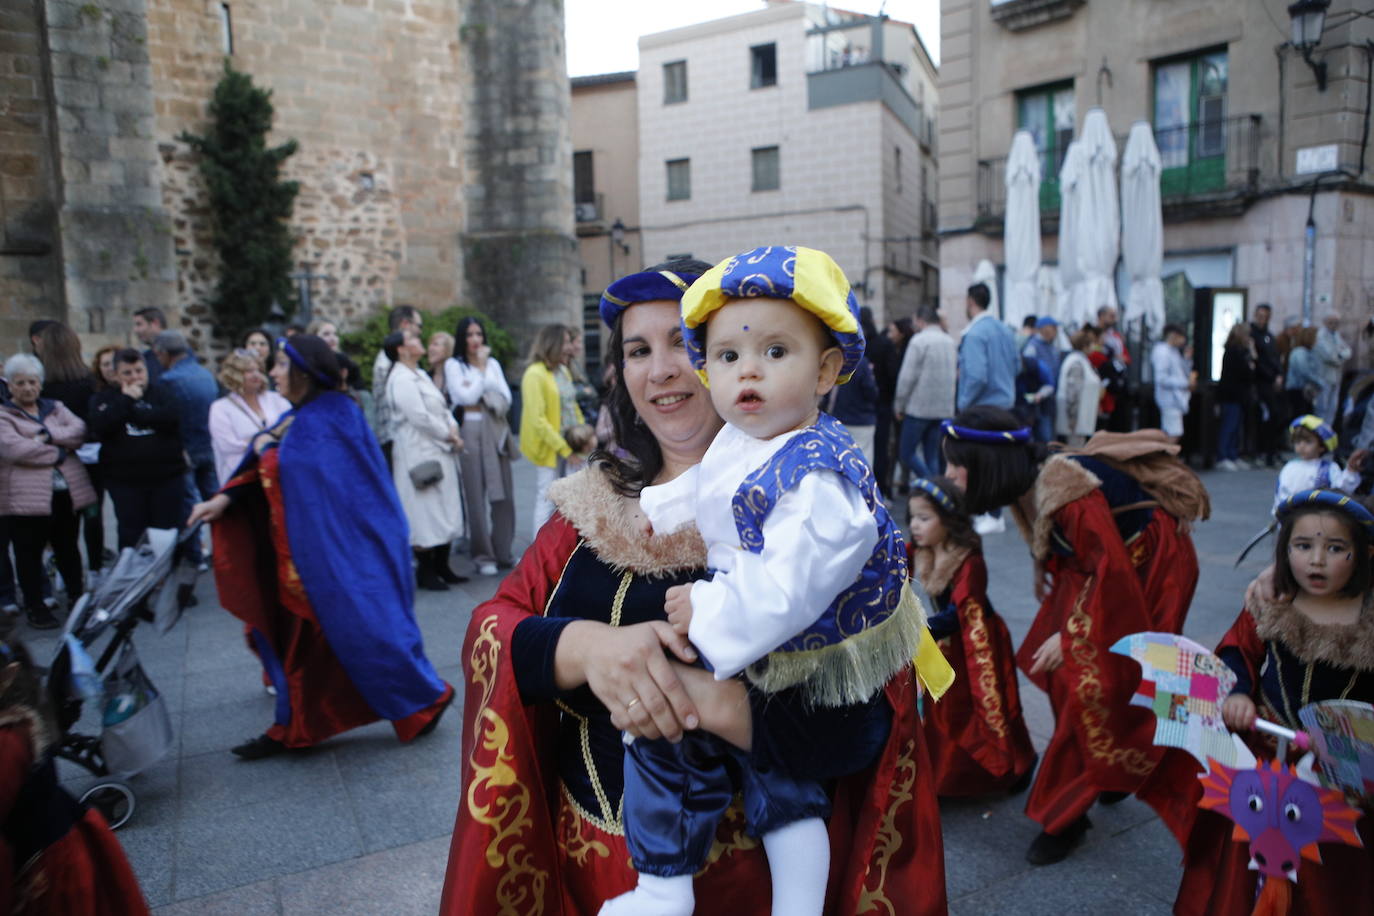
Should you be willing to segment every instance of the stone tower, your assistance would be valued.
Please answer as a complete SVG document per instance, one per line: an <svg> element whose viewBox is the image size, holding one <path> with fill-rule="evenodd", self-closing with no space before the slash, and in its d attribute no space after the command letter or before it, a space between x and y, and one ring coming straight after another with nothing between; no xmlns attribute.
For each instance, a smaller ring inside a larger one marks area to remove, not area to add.
<svg viewBox="0 0 1374 916"><path fill-rule="evenodd" d="M558 0L463 0L461 34L465 72L465 230L461 236L467 300L510 328L522 340L529 340L531 329L546 322L581 323L580 264L574 230L569 82L566 72L562 3Z"/></svg>

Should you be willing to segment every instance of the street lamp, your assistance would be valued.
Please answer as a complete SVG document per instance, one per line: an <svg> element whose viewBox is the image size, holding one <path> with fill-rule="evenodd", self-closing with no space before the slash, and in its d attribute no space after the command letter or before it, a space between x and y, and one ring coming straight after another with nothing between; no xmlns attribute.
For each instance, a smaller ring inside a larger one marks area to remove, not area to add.
<svg viewBox="0 0 1374 916"><path fill-rule="evenodd" d="M1314 73L1319 91L1325 91L1327 79L1327 66L1325 62L1314 61L1311 55L1321 41L1327 11L1331 0L1298 0L1286 8L1292 20L1291 44L1299 51Z"/></svg>
<svg viewBox="0 0 1374 916"><path fill-rule="evenodd" d="M626 228L621 219L617 218L611 227L611 240L613 244L621 248L624 253L628 255L630 251L629 246L624 243Z"/></svg>

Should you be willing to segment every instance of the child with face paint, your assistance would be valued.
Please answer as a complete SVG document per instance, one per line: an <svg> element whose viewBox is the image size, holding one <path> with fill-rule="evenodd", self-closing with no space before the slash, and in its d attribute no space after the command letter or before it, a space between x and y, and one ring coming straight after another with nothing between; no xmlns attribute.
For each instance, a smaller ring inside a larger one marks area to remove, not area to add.
<svg viewBox="0 0 1374 916"><path fill-rule="evenodd" d="M728 259L697 279L682 298L683 341L725 424L700 463L671 482L641 490L640 505L655 531L664 534L694 523L705 541L711 578L667 590L668 622L687 635L718 680L743 674L762 693L800 689L810 703L832 707L878 701L887 682L916 662L917 674L936 697L953 676L925 626L921 602L908 584L902 536L887 511L863 453L839 421L818 411L821 398L848 379L865 356L857 302L842 271L826 253L799 247L762 247ZM695 731L679 742L634 740L626 754L624 813L626 839L640 880L635 890L605 904L601 915L693 913L692 875L703 866L718 822L738 787L743 797L747 833L761 838L770 863L773 914L821 914L831 858L825 822L830 802L819 781L793 779L784 767L754 768L750 755ZM881 716L874 719L871 740L842 752L834 776L868 766L889 726Z"/></svg>
<svg viewBox="0 0 1374 916"><path fill-rule="evenodd" d="M1343 470L1332 456L1339 443L1337 434L1319 416L1308 414L1295 418L1290 425L1290 438L1296 457L1286 463L1280 472L1274 502L1275 513L1282 503L1299 491L1321 488L1354 492L1360 481L1360 472L1348 468Z"/></svg>
<svg viewBox="0 0 1374 916"><path fill-rule="evenodd" d="M1299 709L1317 701L1340 699L1374 703L1374 512L1359 499L1330 489L1308 489L1286 498L1276 509L1280 527L1274 562L1275 589L1282 597L1272 602L1246 605L1216 652L1237 677L1237 685L1222 706L1223 718L1230 729L1244 734L1258 757L1272 758L1276 752L1275 740L1250 731L1257 716L1300 731ZM1232 824L1218 813L1199 811L1185 851L1185 873L1175 905L1175 915L1249 914L1255 905L1256 879L1245 844L1229 842ZM1374 822L1367 811L1358 826L1366 848L1322 845L1321 862L1297 861L1291 913L1349 913L1352 901L1374 901ZM1197 783L1189 789L1201 796Z"/></svg>

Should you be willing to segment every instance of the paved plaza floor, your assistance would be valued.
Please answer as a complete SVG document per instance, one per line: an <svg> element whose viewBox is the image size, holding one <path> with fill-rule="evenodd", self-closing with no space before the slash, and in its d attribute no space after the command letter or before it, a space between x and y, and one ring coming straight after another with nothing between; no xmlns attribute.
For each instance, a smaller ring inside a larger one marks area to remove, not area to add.
<svg viewBox="0 0 1374 916"><path fill-rule="evenodd" d="M169 701L178 737L173 754L134 780L139 809L119 835L156 916L191 914L316 914L392 916L436 913L458 800L462 692L434 734L405 747L397 743L388 724L380 723L344 734L309 752L245 764L231 756L228 748L261 733L272 719L273 701L262 689L257 662L245 647L241 625L218 605L212 578L205 574L198 587L199 604L165 637L141 626L135 637L145 668ZM1061 865L1032 869L1023 854L1039 828L1021 814L1022 797L942 803L949 897L955 914L1167 914L1180 876L1178 847L1149 808L1133 799L1090 813L1094 825L1083 847ZM1239 548L1266 520L1275 471L1204 474L1213 499L1213 517L1194 532L1202 571L1186 634L1213 645L1237 614L1245 585L1264 562L1260 549L1240 571L1231 568ZM494 592L498 580L474 575L471 582L447 593L419 592L417 612L428 653L442 677L460 684L460 644L472 609ZM1034 614L1029 557L1019 535L1009 523L1007 532L985 538L991 597L1019 644ZM1041 749L1053 728L1044 694L1022 682L1029 729ZM39 659L49 657L55 642L46 635L23 629ZM531 468L518 462L515 487L521 495L534 493ZM527 499L520 502L520 547L528 541ZM83 783L75 768L64 772L74 789Z"/></svg>

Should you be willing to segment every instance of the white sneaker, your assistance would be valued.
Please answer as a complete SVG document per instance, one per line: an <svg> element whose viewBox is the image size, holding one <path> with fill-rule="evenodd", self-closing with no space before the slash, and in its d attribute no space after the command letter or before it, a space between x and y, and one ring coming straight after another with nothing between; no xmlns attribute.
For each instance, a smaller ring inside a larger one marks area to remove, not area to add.
<svg viewBox="0 0 1374 916"><path fill-rule="evenodd" d="M1216 470L1228 472L1232 472L1241 470L1234 460L1224 459L1217 462L1215 466Z"/></svg>
<svg viewBox="0 0 1374 916"><path fill-rule="evenodd" d="M478 571L481 576L492 576L497 574L498 570L496 564L492 563L479 564Z"/></svg>
<svg viewBox="0 0 1374 916"><path fill-rule="evenodd" d="M18 604L11 603L0 606L0 613L11 616L18 616L21 610Z"/></svg>
<svg viewBox="0 0 1374 916"><path fill-rule="evenodd" d="M977 534L984 536L1005 531L1005 520L1001 517L995 517L991 515L986 514L975 516L974 527Z"/></svg>
<svg viewBox="0 0 1374 916"><path fill-rule="evenodd" d="M274 685L265 685L265 690L268 695L273 696L277 696L278 692Z"/></svg>

